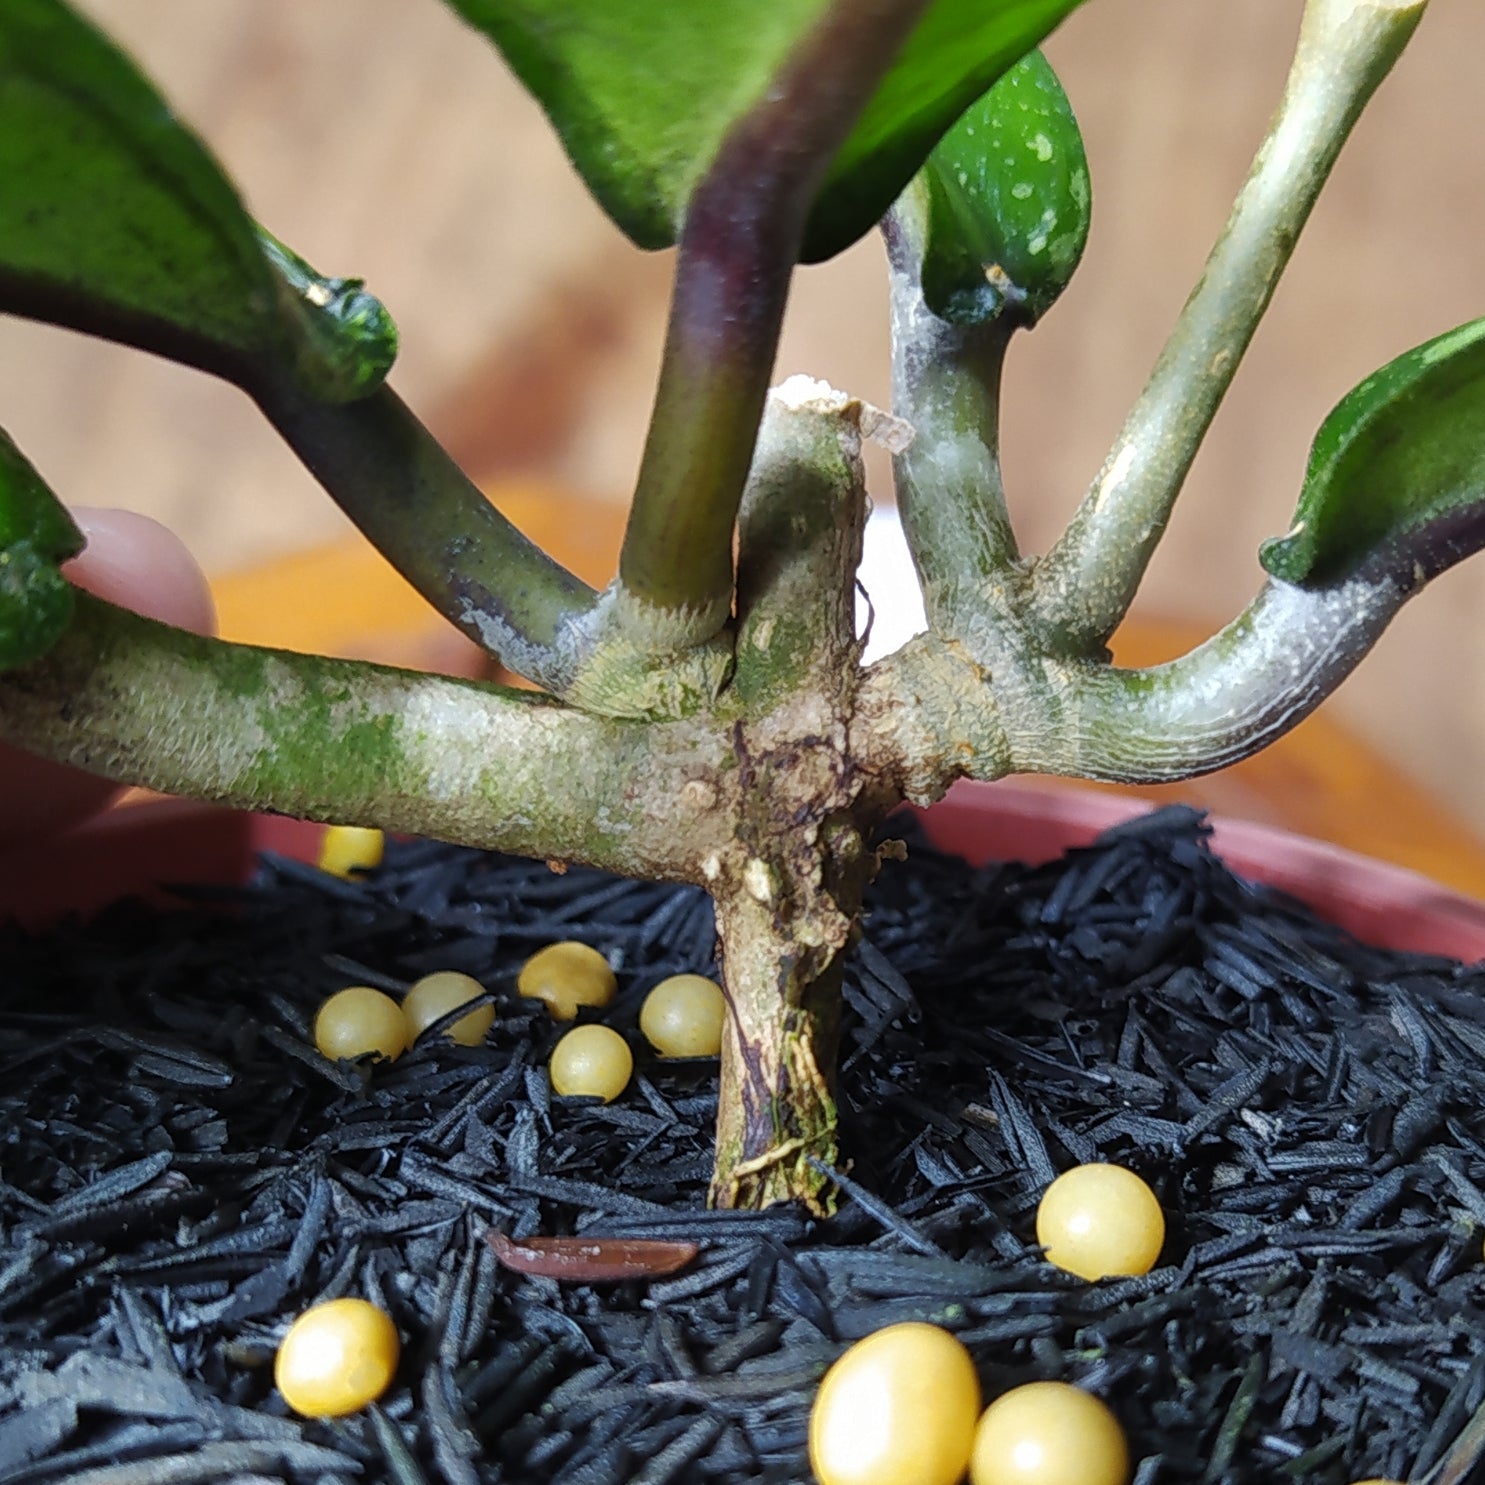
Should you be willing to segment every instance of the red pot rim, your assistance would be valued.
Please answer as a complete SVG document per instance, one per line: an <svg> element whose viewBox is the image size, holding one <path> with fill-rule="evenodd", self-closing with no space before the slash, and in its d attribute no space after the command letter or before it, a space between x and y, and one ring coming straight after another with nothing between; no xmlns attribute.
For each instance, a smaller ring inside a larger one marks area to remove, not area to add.
<svg viewBox="0 0 1485 1485"><path fill-rule="evenodd" d="M243 882L261 849L312 861L323 828L310 823L175 800L165 800L119 807L67 835L32 846L0 852L0 915L33 927L73 913L86 915L129 893L160 897L156 883ZM1271 826L1220 819L1213 822L1213 847L1236 872L1288 892L1358 937L1387 947L1443 954L1472 963L1485 957L1485 904L1442 886L1415 872ZM944 801L921 814L931 842L977 863L996 858L1041 863L1094 840L1101 831L1154 809L1146 800L1017 778L992 784L956 783Z"/></svg>

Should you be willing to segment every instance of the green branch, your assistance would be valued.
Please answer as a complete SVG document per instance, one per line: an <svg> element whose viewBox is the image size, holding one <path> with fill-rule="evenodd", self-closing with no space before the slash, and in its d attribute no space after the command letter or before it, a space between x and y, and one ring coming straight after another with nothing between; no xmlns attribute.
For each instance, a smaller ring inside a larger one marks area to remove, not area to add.
<svg viewBox="0 0 1485 1485"><path fill-rule="evenodd" d="M359 529L439 612L511 669L560 694L576 670L579 621L595 604L594 592L526 539L482 494L399 398L386 386L358 401L336 405L313 401L285 380L251 387L266 416Z"/></svg>
<svg viewBox="0 0 1485 1485"><path fill-rule="evenodd" d="M1403 48L1421 17L1426 0L1309 0L1286 90L1232 214L1137 404L1067 531L1041 563L1035 575L1032 618L1059 654L1084 655L1098 652L1127 611L1194 458L1293 251L1297 238L1353 124Z"/></svg>
<svg viewBox="0 0 1485 1485"><path fill-rule="evenodd" d="M1308 716L1362 660L1405 600L1418 589L1395 579L1357 577L1329 588L1303 588L1271 580L1243 614L1211 639L1179 660L1147 669L1125 670L1087 659L1048 664L1039 678L1040 695L1020 698L999 696L999 714L1006 723L1012 770L1130 783L1171 782L1225 767L1263 749Z"/></svg>
<svg viewBox="0 0 1485 1485"><path fill-rule="evenodd" d="M729 615L732 598L732 534L767 392L791 276L813 198L834 155L917 19L927 0L834 0L755 106L732 127L690 200L682 234L662 372L620 563L621 620L659 651L702 643L716 634Z"/></svg>
<svg viewBox="0 0 1485 1485"><path fill-rule="evenodd" d="M900 518L922 585L930 625L953 632L961 595L983 596L992 585L1003 584L1020 559L1006 503L999 456L999 406L1001 375L1007 344L1016 327L1010 315L972 326L952 325L934 315L924 302L915 254L904 239L905 225L889 220L887 231L891 278L894 411L912 426L911 442L893 460Z"/></svg>
<svg viewBox="0 0 1485 1485"><path fill-rule="evenodd" d="M688 724L648 725L597 719L531 694L394 669L222 643L159 624L80 593L74 623L59 643L38 663L0 674L0 739L122 783L314 819L352 822L532 855L582 861L631 874L692 880L704 852L717 849L727 832L715 789L692 783L731 763L726 737Z"/></svg>
<svg viewBox="0 0 1485 1485"><path fill-rule="evenodd" d="M1296 584L1272 577L1240 617L1190 653L1167 664L1136 670L1115 668L1099 658L1049 655L1035 634L967 606L958 633L924 633L864 673L852 725L852 753L876 758L878 770L895 774L903 793L916 802L931 802L958 776L992 780L1018 771L1126 783L1174 782L1234 764L1268 746L1312 713L1366 656L1401 607L1439 573L1480 547L1472 510L1379 545L1372 557L1335 582Z"/></svg>
<svg viewBox="0 0 1485 1485"><path fill-rule="evenodd" d="M620 585L599 596L530 541L493 506L393 392L384 387L356 402L334 406L306 398L284 380L254 389L260 406L290 445L362 532L436 609L509 668L590 712L615 718L658 719L692 716L708 707L726 682L732 659L729 635L659 656L656 631L634 632L632 599Z"/></svg>
<svg viewBox="0 0 1485 1485"><path fill-rule="evenodd" d="M855 584L865 523L866 493L860 454L862 420L871 414L861 403L808 378L795 377L773 391L769 400L739 521L738 632L735 690L745 710L756 715L787 695L808 688L842 696L853 683L860 648L855 636Z"/></svg>

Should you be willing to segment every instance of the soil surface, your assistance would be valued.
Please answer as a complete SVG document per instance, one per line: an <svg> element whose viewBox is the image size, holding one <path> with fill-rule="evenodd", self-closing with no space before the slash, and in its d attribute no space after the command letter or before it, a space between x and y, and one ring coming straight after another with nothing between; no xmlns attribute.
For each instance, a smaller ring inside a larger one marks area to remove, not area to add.
<svg viewBox="0 0 1485 1485"><path fill-rule="evenodd" d="M549 1482L578 1485L804 1481L807 1415L819 1375L847 1343L893 1321L924 1319L956 1331L974 1354L988 1398L1021 1381L1062 1377L1105 1397L1129 1435L1137 1483L1397 1480L1474 1481L1485 1377L1485 983L1479 969L1362 947L1293 904L1240 882L1205 850L1199 817L1176 809L1124 827L1059 866L972 870L921 845L883 874L849 978L842 1076L843 1200L836 1218L706 1211L716 1064L660 1062L635 1029L643 994L665 974L712 969L711 910L702 895L429 844L399 844L369 880L349 884L289 862L268 862L253 889L202 894L176 913L124 906L43 939L0 931L0 1480L126 1485L203 1480ZM1087 1285L1048 1266L1034 1244L1034 1206L1058 1171L1094 1159L1131 1165L1160 1195L1169 1231L1160 1265L1146 1277ZM338 1422L295 1419L271 1384L275 1343L307 1304L346 1293L369 1297L392 1313L404 1340L399 1378L379 1405ZM552 1097L544 1065L558 1028L513 990L524 957L560 937L595 944L618 970L619 1000L601 1015L634 1045L636 1080L611 1106ZM393 989L444 967L473 973L493 994L499 1017L484 1046L466 1050L428 1037L392 1065L328 1064L312 1047L308 1027L321 1000L351 982ZM699 1255L675 1275L589 1284L513 1272L485 1239L498 1233L691 1240Z"/></svg>

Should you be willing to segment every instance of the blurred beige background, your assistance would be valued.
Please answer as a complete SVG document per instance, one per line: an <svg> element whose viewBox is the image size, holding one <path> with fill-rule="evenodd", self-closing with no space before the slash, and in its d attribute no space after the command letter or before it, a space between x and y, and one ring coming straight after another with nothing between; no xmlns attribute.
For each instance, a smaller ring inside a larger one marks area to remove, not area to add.
<svg viewBox="0 0 1485 1485"><path fill-rule="evenodd" d="M638 460L662 330L669 262L631 250L586 199L541 119L490 48L432 0L80 0L128 45L234 174L255 214L325 272L363 275L396 315L404 336L396 383L477 477L542 483L621 501ZM1417 38L1357 131L1215 430L1140 602L1148 612L1220 625L1257 587L1256 545L1287 527L1310 435L1331 405L1363 375L1412 344L1485 311L1485 108L1475 74L1485 47L1485 8L1475 0L1435 0ZM1061 306L1012 355L1005 416L1008 475L1024 549L1043 550L1095 471L1205 255L1276 98L1299 15L1299 0L1092 0L1048 45L1085 128L1096 194L1093 236L1084 270ZM212 572L229 570L347 535L349 527L239 394L195 374L45 327L0 319L0 418L65 499L146 509L177 528ZM1332 703L1333 713L1439 792L1453 791L1464 817L1485 833L1485 560L1439 581L1399 619L1376 653ZM886 307L876 241L800 276L778 375L804 369L878 402L887 401Z"/></svg>

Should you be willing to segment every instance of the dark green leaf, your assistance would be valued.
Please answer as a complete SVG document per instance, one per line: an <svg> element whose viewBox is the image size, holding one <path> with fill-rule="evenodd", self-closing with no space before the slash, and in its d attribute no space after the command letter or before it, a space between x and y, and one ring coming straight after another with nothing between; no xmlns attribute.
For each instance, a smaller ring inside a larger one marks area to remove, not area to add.
<svg viewBox="0 0 1485 1485"><path fill-rule="evenodd" d="M921 280L926 304L938 317L956 324L977 325L1007 312L1028 325L1041 317L1065 288L1081 257L1089 227L1090 191L1086 160L1076 120L1052 68L1039 53L1030 53L965 113L939 143L917 178L923 237Z"/></svg>
<svg viewBox="0 0 1485 1485"><path fill-rule="evenodd" d="M0 670L26 664L44 654L65 630L73 610L73 590L60 571L60 563L80 552L84 540L71 518L7 435L0 429Z"/></svg>
<svg viewBox="0 0 1485 1485"><path fill-rule="evenodd" d="M359 395L382 379L391 360L385 315L338 320L316 306L316 298L282 276L229 181L195 136L178 121L147 80L102 34L58 0L5 0L0 7L0 309L58 322L148 348L244 381L273 364L295 367L307 390L330 401Z"/></svg>
<svg viewBox="0 0 1485 1485"><path fill-rule="evenodd" d="M641 247L665 247L677 241L690 199L729 131L749 114L766 109L770 86L828 10L851 0L692 0L682 5L639 0L449 0L470 22L493 38L554 123L574 163L605 210ZM839 252L875 224L953 119L1081 0L935 0L921 19L832 163L807 228L804 257L815 260Z"/></svg>
<svg viewBox="0 0 1485 1485"><path fill-rule="evenodd" d="M732 125L760 100L773 76L828 6L829 0L765 0L748 4L701 0L449 0L465 18L495 41L518 76L545 109L580 174L608 214L640 246L657 249L675 243L691 193Z"/></svg>
<svg viewBox="0 0 1485 1485"><path fill-rule="evenodd" d="M1355 388L1326 419L1314 441L1294 523L1287 536L1266 543L1259 554L1266 569L1281 580L1315 586L1336 582L1361 571L1416 586L1485 545L1485 322L1483 318L1440 336L1396 359Z"/></svg>
<svg viewBox="0 0 1485 1485"><path fill-rule="evenodd" d="M925 14L833 163L807 229L803 260L812 262L839 252L878 222L950 126L1083 0L937 0ZM1052 191L1059 167L1068 171L1068 191L1078 166L1087 174L1076 124L1051 69L1043 62L1015 92L1014 102L1046 111L1051 140L1067 153L1056 156L1042 178ZM1082 206L1086 234L1087 199Z"/></svg>

